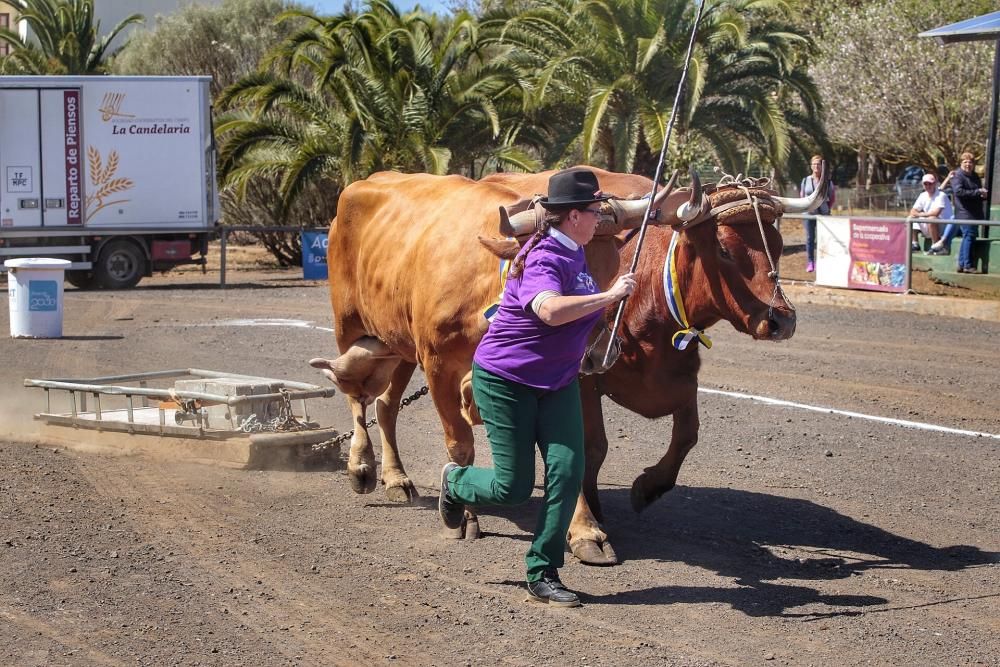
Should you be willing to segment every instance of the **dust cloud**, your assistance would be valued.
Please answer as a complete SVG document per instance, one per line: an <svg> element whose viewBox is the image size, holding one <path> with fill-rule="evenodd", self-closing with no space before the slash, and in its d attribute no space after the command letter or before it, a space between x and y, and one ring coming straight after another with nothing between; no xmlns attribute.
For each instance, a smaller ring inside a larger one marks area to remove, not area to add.
<svg viewBox="0 0 1000 667"><path fill-rule="evenodd" d="M41 443L39 423L33 419L34 414L45 411L45 397L43 391L36 389L30 389L23 387L6 387L0 386L0 440L5 440L37 444Z"/></svg>

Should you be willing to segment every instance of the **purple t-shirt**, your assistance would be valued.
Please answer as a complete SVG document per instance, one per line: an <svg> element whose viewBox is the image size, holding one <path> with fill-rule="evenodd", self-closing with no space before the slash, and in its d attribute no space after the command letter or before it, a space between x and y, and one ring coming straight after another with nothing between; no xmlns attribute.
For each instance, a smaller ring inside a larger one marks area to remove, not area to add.
<svg viewBox="0 0 1000 667"><path fill-rule="evenodd" d="M589 273L582 247L572 250L550 235L538 243L527 257L521 277L508 279L498 311L474 356L475 363L497 376L535 388L553 390L567 386L578 375L580 363L586 349L588 334L602 314L601 310L558 326L546 325L530 308L531 301L542 291L554 291L563 296L595 294L600 290Z"/></svg>

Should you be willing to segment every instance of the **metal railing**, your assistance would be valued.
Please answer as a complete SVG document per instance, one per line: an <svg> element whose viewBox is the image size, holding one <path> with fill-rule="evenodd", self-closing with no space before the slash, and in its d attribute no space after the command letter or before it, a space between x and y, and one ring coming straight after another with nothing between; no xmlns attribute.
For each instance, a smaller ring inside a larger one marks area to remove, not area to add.
<svg viewBox="0 0 1000 667"><path fill-rule="evenodd" d="M877 222L895 223L899 224L908 222L913 223L927 223L964 225L973 224L982 228L995 227L1000 226L1000 220L969 220L926 218L911 218L904 216L880 216L857 214L855 215L831 215L822 217L871 220ZM782 219L810 219L819 217L815 214L785 214L779 220L779 226ZM981 229L981 238L991 238L983 234Z"/></svg>
<svg viewBox="0 0 1000 667"><path fill-rule="evenodd" d="M917 218L910 219L906 216L878 216L863 214L853 214L847 215L840 213L835 215L823 216L824 217L847 218L861 218L889 222L904 222L908 219L912 222L918 221L923 222L966 224L974 224L980 226L1000 226L1000 220L961 220L957 219ZM797 219L816 218L817 214L788 213L781 216L785 219Z"/></svg>

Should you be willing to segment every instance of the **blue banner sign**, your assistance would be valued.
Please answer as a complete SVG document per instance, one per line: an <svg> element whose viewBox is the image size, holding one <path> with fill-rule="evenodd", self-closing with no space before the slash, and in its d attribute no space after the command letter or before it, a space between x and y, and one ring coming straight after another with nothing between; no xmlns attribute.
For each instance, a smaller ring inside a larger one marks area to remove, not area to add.
<svg viewBox="0 0 1000 667"><path fill-rule="evenodd" d="M326 259L328 240L327 232L309 231L303 231L301 241L303 269L303 277L307 280L327 280L328 274Z"/></svg>

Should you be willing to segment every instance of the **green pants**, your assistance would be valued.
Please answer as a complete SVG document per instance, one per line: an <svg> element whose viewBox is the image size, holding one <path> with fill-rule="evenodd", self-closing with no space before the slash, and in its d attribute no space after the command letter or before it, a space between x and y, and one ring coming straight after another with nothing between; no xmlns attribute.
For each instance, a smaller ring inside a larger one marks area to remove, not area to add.
<svg viewBox="0 0 1000 667"><path fill-rule="evenodd" d="M553 391L541 390L504 379L473 364L473 394L486 428L494 464L492 469L470 466L453 470L449 475L449 491L456 500L468 505L515 505L525 502L531 495L534 485L535 458L534 451L536 442L545 466L545 492L544 505L537 521L534 539L526 555L527 581L537 581L546 569L563 566L566 535L574 512L584 473L583 425L579 386L576 380L566 387Z"/></svg>

